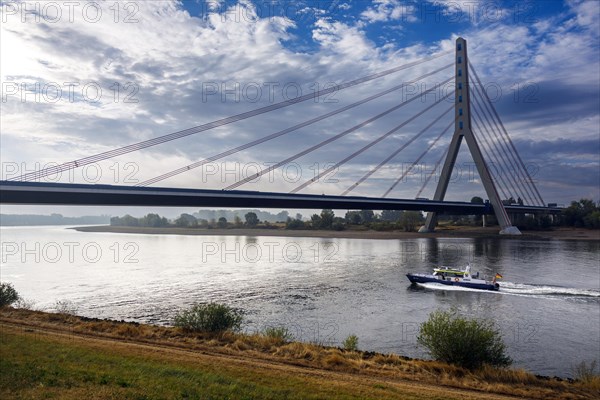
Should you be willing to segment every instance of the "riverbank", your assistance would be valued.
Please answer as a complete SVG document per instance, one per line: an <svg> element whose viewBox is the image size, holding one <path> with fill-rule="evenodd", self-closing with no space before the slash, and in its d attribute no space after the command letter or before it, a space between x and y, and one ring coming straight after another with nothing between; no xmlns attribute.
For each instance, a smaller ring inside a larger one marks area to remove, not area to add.
<svg viewBox="0 0 600 400"><path fill-rule="evenodd" d="M537 377L522 370L503 370L488 368L473 372L438 362L407 359L401 356L349 351L297 342L286 342L260 335L225 334L217 335L188 334L176 328L161 327L7 308L0 310L0 334L2 349L0 364L0 396L4 399L50 396L67 399L84 398L231 398L312 399L508 399L514 396L537 399L593 399L600 395L598 382L586 384L553 378Z"/></svg>
<svg viewBox="0 0 600 400"><path fill-rule="evenodd" d="M261 236L327 238L372 239L388 240L393 239L436 238L465 238L484 237L512 239L516 236L498 235L499 227L490 227L450 226L438 228L435 232L427 233L396 231L352 230L337 231L329 230L290 230L278 228L274 229L251 229L245 228L215 229L165 227L157 228L147 227L107 226L89 226L72 228L78 231L85 232L111 233L146 234L177 235L222 236ZM558 228L550 231L526 231L520 236L516 237L520 239L545 239L568 240L600 241L600 230L593 230L573 228Z"/></svg>

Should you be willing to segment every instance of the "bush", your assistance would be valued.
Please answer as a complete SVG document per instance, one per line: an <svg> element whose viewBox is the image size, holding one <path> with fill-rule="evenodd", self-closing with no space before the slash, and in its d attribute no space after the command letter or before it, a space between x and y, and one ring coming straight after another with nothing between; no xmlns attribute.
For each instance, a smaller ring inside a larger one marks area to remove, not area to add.
<svg viewBox="0 0 600 400"><path fill-rule="evenodd" d="M16 302L12 304L12 307L16 309L30 310L31 311L36 310L36 302L33 300L29 300L22 297L19 297L19 298Z"/></svg>
<svg viewBox="0 0 600 400"><path fill-rule="evenodd" d="M358 337L355 335L349 335L343 342L342 344L345 350L350 351L357 351L358 349Z"/></svg>
<svg viewBox="0 0 600 400"><path fill-rule="evenodd" d="M416 231L417 227L425 220L420 212L416 211L407 211L401 214L399 221L399 225L407 232Z"/></svg>
<svg viewBox="0 0 600 400"><path fill-rule="evenodd" d="M57 300L55 303L54 309L55 309L57 313L61 314L76 315L78 311L78 306L70 300Z"/></svg>
<svg viewBox="0 0 600 400"><path fill-rule="evenodd" d="M476 369L485 364L502 367L508 366L513 362L505 353L506 348L500 333L491 320L470 320L458 315L455 309L448 311L436 311L430 314L428 321L421 324L418 339L418 343L426 347L432 356L437 360L458 365L468 369Z"/></svg>
<svg viewBox="0 0 600 400"><path fill-rule="evenodd" d="M241 311L223 304L213 303L202 303L193 305L190 309L181 311L174 319L175 326L191 332L222 332L230 330L235 331L239 330L243 319Z"/></svg>
<svg viewBox="0 0 600 400"><path fill-rule="evenodd" d="M0 283L0 307L8 306L18 301L20 297L18 293L10 283Z"/></svg>
<svg viewBox="0 0 600 400"><path fill-rule="evenodd" d="M285 327L268 327L263 332L264 336L274 339L281 342L288 342L293 340L294 338L293 334Z"/></svg>
<svg viewBox="0 0 600 400"><path fill-rule="evenodd" d="M573 374L575 379L584 382L590 382L600 375L595 372L597 364L596 360L594 360L588 365L584 360L573 368Z"/></svg>

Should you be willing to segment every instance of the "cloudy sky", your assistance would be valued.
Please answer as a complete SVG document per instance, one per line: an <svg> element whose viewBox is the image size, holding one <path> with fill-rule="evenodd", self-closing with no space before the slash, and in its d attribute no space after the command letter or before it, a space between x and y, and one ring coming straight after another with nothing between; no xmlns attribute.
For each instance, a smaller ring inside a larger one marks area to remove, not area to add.
<svg viewBox="0 0 600 400"><path fill-rule="evenodd" d="M56 176L41 179L49 181L134 185L349 105L406 82L403 88L285 135L154 184L158 186L221 189L311 147L452 78L453 52L455 39L460 35L468 40L469 55L511 137L546 202L566 203L584 197L599 200L600 170L600 63L599 28L600 2L579 0L497 1L419 1L397 0L357 1L74 1L2 2L0 76L2 81L1 128L2 180L46 166L78 159L294 98L439 54L435 59L368 82L271 112ZM452 106L445 89L436 90L376 120L239 188L286 193L431 106L430 110L306 188L303 193L340 194ZM356 195L381 196L431 144L431 148L412 172L388 196L414 199L429 172L448 147L452 132L434 141L453 118L450 112L351 193ZM474 195L486 197L465 145L447 199L468 201ZM52 208L67 215L96 213L98 209ZM37 212L47 208L3 207L3 212ZM511 167L497 162L498 174L510 182ZM432 198L437 173L420 196Z"/></svg>

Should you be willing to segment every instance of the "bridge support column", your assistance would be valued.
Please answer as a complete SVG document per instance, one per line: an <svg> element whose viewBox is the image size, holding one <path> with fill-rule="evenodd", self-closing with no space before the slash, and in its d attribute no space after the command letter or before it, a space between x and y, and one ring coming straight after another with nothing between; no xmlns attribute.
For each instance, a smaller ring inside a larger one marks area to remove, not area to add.
<svg viewBox="0 0 600 400"><path fill-rule="evenodd" d="M456 41L455 94L455 131L442 170L433 200L444 200L447 188L463 137L464 138L474 161L488 197L501 228L500 234L515 235L522 234L517 227L513 226L497 191L486 163L471 128L469 75L466 40L459 37ZM435 212L429 212L424 226L420 228L418 232L433 232L437 223L437 216Z"/></svg>

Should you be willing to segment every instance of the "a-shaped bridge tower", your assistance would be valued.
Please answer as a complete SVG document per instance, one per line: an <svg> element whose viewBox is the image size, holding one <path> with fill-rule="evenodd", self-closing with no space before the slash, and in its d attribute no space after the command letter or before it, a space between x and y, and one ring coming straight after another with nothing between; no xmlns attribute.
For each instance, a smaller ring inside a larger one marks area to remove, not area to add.
<svg viewBox="0 0 600 400"><path fill-rule="evenodd" d="M470 98L469 65L467 51L467 43L465 39L459 37L456 41L455 82L455 128L453 136L442 170L434 196L433 201L443 201L448 187L449 182L463 138L465 139L476 166L489 200L493 207L495 215L501 228L500 234L520 235L521 233L517 227L513 226L501 200L487 165L472 130L471 123L471 109ZM424 226L418 231L423 232L433 232L437 223L437 213L429 212Z"/></svg>

